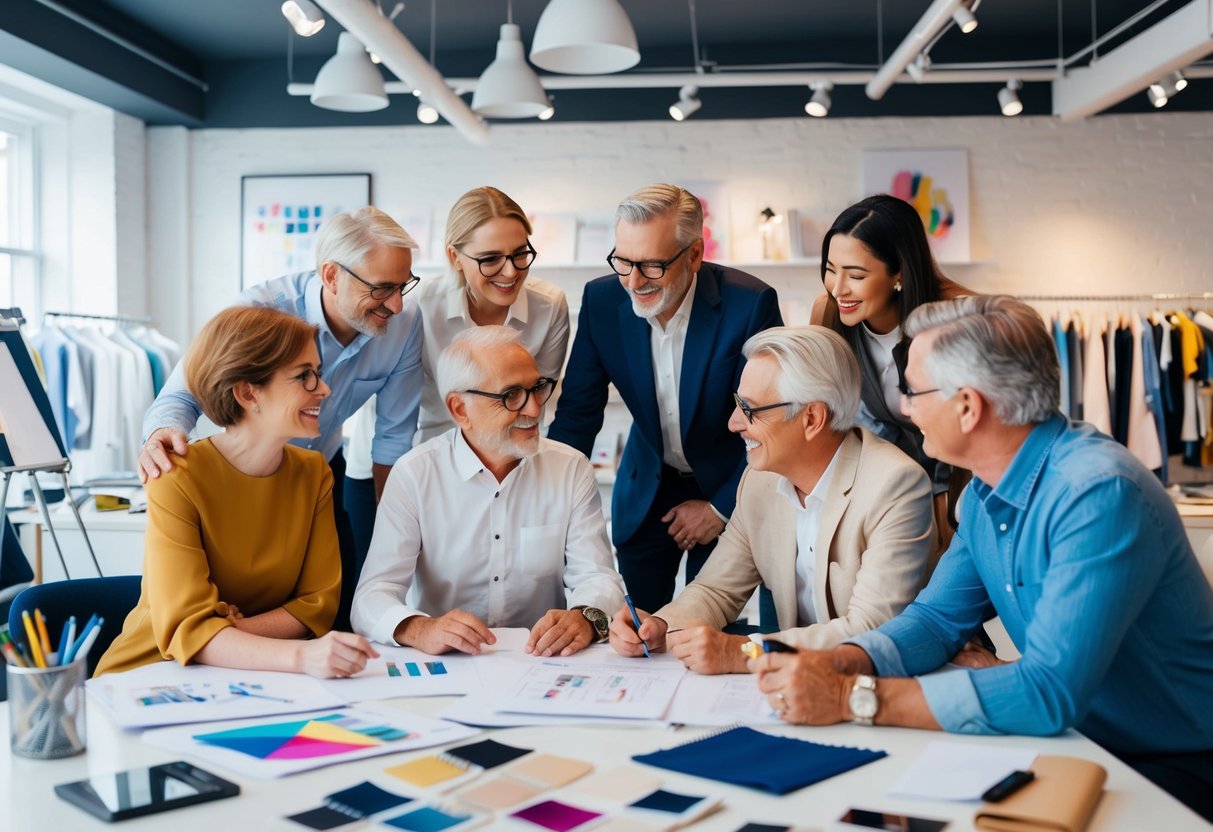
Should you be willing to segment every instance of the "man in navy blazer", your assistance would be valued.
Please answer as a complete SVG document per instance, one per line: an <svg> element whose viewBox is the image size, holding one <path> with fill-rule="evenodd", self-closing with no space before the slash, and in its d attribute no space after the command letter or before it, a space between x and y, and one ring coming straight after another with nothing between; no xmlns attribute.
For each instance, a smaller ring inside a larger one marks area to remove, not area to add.
<svg viewBox="0 0 1213 832"><path fill-rule="evenodd" d="M746 465L743 441L727 429L744 360L740 348L756 332L782 324L775 290L750 274L704 261L703 214L699 200L679 186L660 184L641 189L620 203L616 216L616 247L607 259L615 273L589 282L584 290L576 334L549 438L566 443L589 455L603 422L609 384L614 383L634 419L617 474L612 501L612 531L621 573L637 607L655 610L671 600L679 561L688 551L688 584L706 560L733 509L740 477Z"/></svg>

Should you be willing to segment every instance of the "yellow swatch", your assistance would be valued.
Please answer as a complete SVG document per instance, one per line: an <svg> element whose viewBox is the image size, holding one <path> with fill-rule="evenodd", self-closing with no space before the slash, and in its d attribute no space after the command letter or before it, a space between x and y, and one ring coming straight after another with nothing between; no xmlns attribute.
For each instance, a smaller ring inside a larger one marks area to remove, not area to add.
<svg viewBox="0 0 1213 832"><path fill-rule="evenodd" d="M386 773L419 787L427 787L450 780L463 774L467 769L433 755L429 755L391 768L386 769Z"/></svg>

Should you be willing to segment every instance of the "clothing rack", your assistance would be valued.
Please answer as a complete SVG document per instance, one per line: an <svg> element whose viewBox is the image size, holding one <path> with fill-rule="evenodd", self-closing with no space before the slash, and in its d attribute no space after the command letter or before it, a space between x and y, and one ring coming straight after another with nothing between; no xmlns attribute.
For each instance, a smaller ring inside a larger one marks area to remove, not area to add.
<svg viewBox="0 0 1213 832"><path fill-rule="evenodd" d="M1014 295L1017 299L1025 301L1076 302L1134 302L1157 301L1188 301L1199 300L1208 301L1213 300L1213 293L1209 292L1202 293L1164 293L1125 295Z"/></svg>
<svg viewBox="0 0 1213 832"><path fill-rule="evenodd" d="M101 320L125 323L150 324L152 319L146 316L131 316L65 312L49 311L44 313L44 317L77 318L95 320Z"/></svg>

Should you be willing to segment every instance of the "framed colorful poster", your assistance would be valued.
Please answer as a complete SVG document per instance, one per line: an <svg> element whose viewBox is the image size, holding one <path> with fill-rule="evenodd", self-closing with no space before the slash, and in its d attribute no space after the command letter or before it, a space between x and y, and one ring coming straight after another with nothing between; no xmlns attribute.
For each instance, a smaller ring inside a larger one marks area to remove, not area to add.
<svg viewBox="0 0 1213 832"><path fill-rule="evenodd" d="M863 195L886 193L910 203L922 218L930 244L937 260L943 263L971 263L970 239L969 186L967 168L967 150L896 150L892 151L863 151Z"/></svg>
<svg viewBox="0 0 1213 832"><path fill-rule="evenodd" d="M369 204L371 199L371 177L369 173L348 174L256 175L242 177L241 216L241 288L283 275L315 268L315 241L319 229L327 218L337 213L355 210Z"/></svg>

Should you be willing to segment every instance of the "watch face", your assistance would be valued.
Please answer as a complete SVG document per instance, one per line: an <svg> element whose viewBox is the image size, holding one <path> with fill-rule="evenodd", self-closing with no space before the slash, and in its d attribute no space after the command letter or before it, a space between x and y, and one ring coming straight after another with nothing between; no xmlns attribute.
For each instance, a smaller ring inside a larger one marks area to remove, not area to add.
<svg viewBox="0 0 1213 832"><path fill-rule="evenodd" d="M868 689L859 689L851 692L849 699L849 705L854 717L864 719L872 719L876 715L878 707L878 700L875 692Z"/></svg>
<svg viewBox="0 0 1213 832"><path fill-rule="evenodd" d="M582 609L582 614L591 624L598 638L606 638L609 634L609 618L603 611L590 607Z"/></svg>

